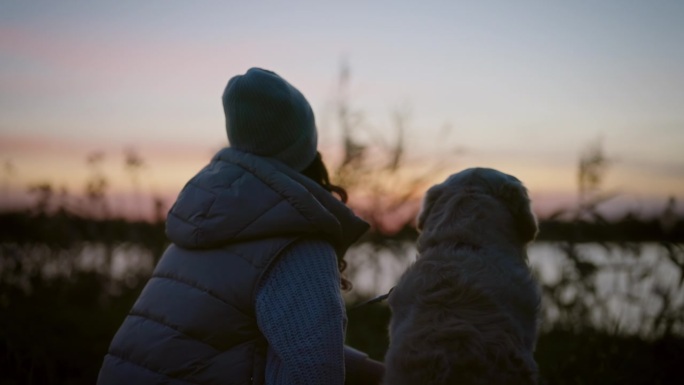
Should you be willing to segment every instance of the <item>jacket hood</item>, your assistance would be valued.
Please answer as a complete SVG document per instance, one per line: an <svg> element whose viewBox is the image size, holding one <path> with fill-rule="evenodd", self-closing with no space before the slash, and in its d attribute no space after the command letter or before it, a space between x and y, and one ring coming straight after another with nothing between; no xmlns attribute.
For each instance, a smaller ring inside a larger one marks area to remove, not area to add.
<svg viewBox="0 0 684 385"><path fill-rule="evenodd" d="M169 212L166 223L166 233L170 240L180 247L194 249L215 248L238 242L285 236L313 236L325 238L333 244L338 254L342 253L368 229L368 224L358 217L345 205L314 181L276 160L258 156L231 148L224 148L218 152L210 162L185 185Z"/></svg>

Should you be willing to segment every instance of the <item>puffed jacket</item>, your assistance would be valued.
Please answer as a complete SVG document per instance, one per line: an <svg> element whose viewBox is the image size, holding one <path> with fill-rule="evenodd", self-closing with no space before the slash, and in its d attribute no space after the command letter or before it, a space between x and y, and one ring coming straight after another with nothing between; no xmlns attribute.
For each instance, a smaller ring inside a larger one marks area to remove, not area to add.
<svg viewBox="0 0 684 385"><path fill-rule="evenodd" d="M260 279L288 245L302 238L322 239L331 243L339 257L368 229L368 225L353 214L349 208L309 178L277 161L225 147L215 155L211 162L187 183L169 212L166 224L167 235L172 242L161 258L148 282L113 339L99 374L98 385L121 384L263 384L267 344L257 325L254 306L256 290Z"/></svg>

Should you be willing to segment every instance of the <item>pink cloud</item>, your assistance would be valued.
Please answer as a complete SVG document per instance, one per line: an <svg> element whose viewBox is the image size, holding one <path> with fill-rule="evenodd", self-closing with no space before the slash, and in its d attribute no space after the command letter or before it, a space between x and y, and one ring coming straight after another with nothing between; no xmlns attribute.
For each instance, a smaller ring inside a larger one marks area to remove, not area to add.
<svg viewBox="0 0 684 385"><path fill-rule="evenodd" d="M319 42L312 46L288 40L278 36L260 37L233 36L220 39L200 39L190 36L184 39L155 35L147 35L134 31L122 31L102 30L78 34L73 32L56 30L52 31L32 29L16 25L0 26L0 53L26 60L56 70L55 74L31 72L29 77L20 73L0 77L4 85L37 89L51 82L61 83L54 91L73 92L79 89L111 92L122 89L130 92L131 88L169 92L184 92L202 87L214 87L220 91L230 76L240 73L253 66L262 66L300 77L300 87L318 88L321 74L312 74L310 69L304 69L290 59L296 57L318 57ZM333 77L335 68L330 68ZM19 75L21 80L12 80Z"/></svg>
<svg viewBox="0 0 684 385"><path fill-rule="evenodd" d="M0 52L54 69L59 74L31 73L29 78L19 73L4 77L3 84L15 88L27 87L37 88L47 82L74 81L67 85L73 89L81 87L111 91L121 87L144 87L149 89L164 90L171 88L180 90L203 81L217 82L216 77L247 69L249 59L244 59L242 54L230 57L228 64L236 70L225 69L228 52L249 52L249 42L231 43L224 46L212 42L151 39L141 36L133 38L129 35L115 36L104 34L79 36L60 34L50 34L3 25L0 29ZM63 73L72 75L63 79ZM37 75L40 81L31 80Z"/></svg>
<svg viewBox="0 0 684 385"><path fill-rule="evenodd" d="M110 153L121 153L125 150L132 149L144 156L149 155L156 158L176 158L181 154L185 155L194 154L198 156L205 156L208 160L220 146L213 146L182 142L161 142L157 140L155 142L129 143L122 141L113 142L109 141L104 142L91 139L69 140L58 136L42 135L10 134L0 133L0 152L5 154L12 153L28 154L72 155L79 153L89 153L99 151Z"/></svg>

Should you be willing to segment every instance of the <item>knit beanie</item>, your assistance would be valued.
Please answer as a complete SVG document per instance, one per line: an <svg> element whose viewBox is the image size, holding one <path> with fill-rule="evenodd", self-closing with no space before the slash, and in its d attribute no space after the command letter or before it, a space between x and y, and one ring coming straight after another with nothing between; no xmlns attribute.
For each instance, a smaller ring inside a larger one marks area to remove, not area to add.
<svg viewBox="0 0 684 385"><path fill-rule="evenodd" d="M278 159L297 171L303 171L314 159L317 152L317 133L313 112L307 100L295 87L273 72L258 68L251 68L243 75L237 75L230 79L226 87L222 98L226 122L226 127L230 146L239 150L262 156Z"/></svg>

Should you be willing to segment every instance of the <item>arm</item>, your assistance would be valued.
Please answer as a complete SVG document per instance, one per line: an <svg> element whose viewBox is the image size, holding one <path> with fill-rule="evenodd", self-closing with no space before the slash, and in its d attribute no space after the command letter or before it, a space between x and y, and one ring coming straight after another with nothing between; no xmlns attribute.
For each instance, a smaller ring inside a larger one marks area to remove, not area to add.
<svg viewBox="0 0 684 385"><path fill-rule="evenodd" d="M270 384L309 384L342 385L344 380L344 332L346 324L346 315L340 289L340 279L335 252L331 245L326 242L317 240L302 240L289 247L262 279L256 298L256 313L259 327L269 343L269 351L266 367L266 381Z"/></svg>

